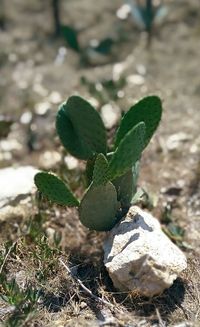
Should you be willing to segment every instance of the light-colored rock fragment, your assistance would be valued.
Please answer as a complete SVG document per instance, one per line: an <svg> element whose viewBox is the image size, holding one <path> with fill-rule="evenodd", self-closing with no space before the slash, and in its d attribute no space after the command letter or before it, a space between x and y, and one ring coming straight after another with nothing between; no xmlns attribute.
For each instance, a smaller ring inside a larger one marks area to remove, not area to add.
<svg viewBox="0 0 200 327"><path fill-rule="evenodd" d="M128 291L135 292L141 295L148 296L153 296L162 293L166 288L170 287L179 274L187 267L186 257L178 247L162 232L160 224L152 215L133 205L127 214L126 218L113 228L109 234L104 244L104 263L115 287L121 291Z"/></svg>
<svg viewBox="0 0 200 327"><path fill-rule="evenodd" d="M43 168L43 169L50 170L58 164L61 160L62 159L60 153L59 153L56 151L44 151L39 157L39 166Z"/></svg>
<svg viewBox="0 0 200 327"><path fill-rule="evenodd" d="M181 143L184 143L189 141L190 139L191 141L192 136L189 134L187 134L183 132L178 132L180 133L176 133L169 136L166 142L167 149L170 151L174 150L180 147Z"/></svg>
<svg viewBox="0 0 200 327"><path fill-rule="evenodd" d="M16 200L12 202L12 205L6 205L2 207L0 207L0 223L2 222L11 220L16 222L17 223L21 221L30 216L33 212L33 207L31 199L31 196L27 196L26 198L22 200L21 197L17 198L16 199Z"/></svg>
<svg viewBox="0 0 200 327"><path fill-rule="evenodd" d="M110 104L105 104L101 109L101 113L102 119L106 128L110 129L115 125L116 125L119 120L121 116L121 113L119 108Z"/></svg>
<svg viewBox="0 0 200 327"><path fill-rule="evenodd" d="M0 208L10 204L17 199L18 201L22 200L27 196L31 194L34 188L34 176L38 171L37 169L31 166L23 166L25 167L13 168L12 167L8 168L0 169Z"/></svg>

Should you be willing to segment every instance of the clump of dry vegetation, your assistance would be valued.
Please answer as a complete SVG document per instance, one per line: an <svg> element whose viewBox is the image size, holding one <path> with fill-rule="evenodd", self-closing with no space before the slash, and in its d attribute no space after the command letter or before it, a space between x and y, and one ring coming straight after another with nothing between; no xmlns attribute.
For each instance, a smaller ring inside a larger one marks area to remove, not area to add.
<svg viewBox="0 0 200 327"><path fill-rule="evenodd" d="M171 321L190 320L192 317L198 319L198 312L199 304L196 300L199 296L197 284L191 281L199 278L196 267L200 262L190 262L189 269L182 277L176 281L172 287L160 296L151 299L141 298L136 294L120 293L113 289L111 282L102 263L102 253L101 246L104 236L100 236L95 232L84 231L82 242L88 243L82 246L74 244L74 248L69 249L68 238L66 234L62 240L59 233L47 237L50 228L49 223L53 224L53 214L50 221L45 218L47 208L43 208L33 215L30 219L19 226L19 235L15 241L7 241L1 249L0 261L1 291L1 306L0 315L6 326L77 326L98 326L102 324L118 326L134 325L145 326L158 325L162 323L169 325ZM59 227L65 219L63 214ZM174 310L177 314L174 320Z"/></svg>

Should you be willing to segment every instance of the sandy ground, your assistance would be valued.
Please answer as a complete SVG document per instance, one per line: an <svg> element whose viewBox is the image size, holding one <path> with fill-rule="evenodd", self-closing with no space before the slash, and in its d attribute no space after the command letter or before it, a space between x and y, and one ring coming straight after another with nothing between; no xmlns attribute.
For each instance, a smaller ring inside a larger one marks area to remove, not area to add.
<svg viewBox="0 0 200 327"><path fill-rule="evenodd" d="M112 1L103 0L97 4L91 0L63 1L62 19L64 23L71 24L80 30L79 37L82 47L86 48L91 39L101 39L109 36L117 40L110 55L103 59L92 54L90 58L91 65L81 65L79 54L67 48L65 40L54 38L49 1L37 1L11 0L6 5L7 23L6 30L0 32L0 113L12 118L15 122L5 144L0 143L0 166L32 164L40 168L57 169L59 160L58 141L55 136L54 119L58 106L64 99L73 94L78 93L96 103L97 109L101 109L102 105L81 81L82 76L95 83L105 79L114 78L118 75L127 81L116 101L109 97L108 102L117 110L125 111L137 100L145 95L156 94L162 98L164 110L162 122L156 135L143 156L141 168L140 183L156 200L156 206L152 211L162 220L165 208L171 206L173 221L185 230L184 242L190 245L184 247L189 261L189 269L168 293L151 301L140 299L126 300L116 297L116 304L125 301L123 305L125 315L116 314L117 319L116 326L153 326L154 323L160 326L163 321L169 326L176 322L187 320L199 324L199 298L200 202L200 137L199 133L200 119L199 108L200 92L199 62L200 44L200 10L198 1L179 1L169 2L169 12L164 23L156 28L151 48L147 51L145 35L138 30L131 19L120 21L116 16L116 12L122 3L120 0ZM60 227L53 214L47 225L63 232L63 245L74 263L77 259L84 269L89 269L89 278L98 278L102 268L95 268L97 254L101 256L101 237L92 234L87 243L88 233L80 226L75 213L70 211L65 214L56 209L61 217ZM62 310L56 314L45 309L46 326L78 326L81 313L80 305L82 299L72 311L78 314L69 313L67 322ZM93 308L87 311L83 326L94 326L94 315ZM106 293L110 291L104 275L101 286ZM0 238L4 239L7 228L5 223L1 228L2 234ZM126 322L124 316L129 312L131 322ZM93 245L95 239L97 249L94 254ZM74 236L74 228L81 231ZM50 151L52 156L43 156ZM31 326L41 326L38 322ZM95 272L88 268L92 265ZM158 311L162 316L158 320ZM56 325L52 321L61 321ZM87 259L88 252L92 259ZM30 152L30 142L33 146ZM40 315L45 313L43 308Z"/></svg>

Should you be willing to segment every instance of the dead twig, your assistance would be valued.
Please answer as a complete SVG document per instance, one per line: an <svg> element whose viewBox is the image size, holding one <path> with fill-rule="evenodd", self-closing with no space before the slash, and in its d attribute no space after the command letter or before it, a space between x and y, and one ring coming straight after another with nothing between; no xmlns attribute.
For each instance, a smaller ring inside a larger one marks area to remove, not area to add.
<svg viewBox="0 0 200 327"><path fill-rule="evenodd" d="M156 310L156 314L159 322L159 327L166 327L166 325L164 321L163 321L159 311L157 307L155 310Z"/></svg>

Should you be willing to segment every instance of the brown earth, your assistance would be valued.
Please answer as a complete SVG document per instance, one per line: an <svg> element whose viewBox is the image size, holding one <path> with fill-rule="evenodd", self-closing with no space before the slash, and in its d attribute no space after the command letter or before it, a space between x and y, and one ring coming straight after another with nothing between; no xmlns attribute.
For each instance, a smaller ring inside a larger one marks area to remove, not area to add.
<svg viewBox="0 0 200 327"><path fill-rule="evenodd" d="M106 93L106 101L118 109L125 111L137 100L145 95L156 94L162 98L164 110L162 122L156 135L143 156L141 165L140 186L145 188L154 202L153 213L162 221L166 212L172 217L172 223L184 229L185 235L178 244L182 247L188 258L188 269L164 295L151 299L146 299L117 293L113 288L102 264L102 241L104 236L88 231L80 225L75 211L56 208L47 209L47 204L43 204L42 211L44 218L41 228L51 235L52 230L62 233L62 252L53 256L53 269L46 275L46 282L42 284L45 301L41 303L35 315L22 326L104 326L124 326L170 326L185 321L194 326L200 326L200 260L199 256L200 244L200 137L199 132L200 120L199 107L200 79L199 70L200 36L200 10L198 1L168 1L169 11L163 24L156 27L150 50L146 48L146 35L136 27L130 17L123 22L116 17L116 10L123 4L122 0L97 2L90 0L63 1L62 21L79 29L80 44L86 49L91 39L102 39L108 36L117 40L110 55L105 58L90 54L90 64L84 65L80 62L80 56L71 49L66 49L66 42L53 36L53 29L49 1L40 1L10 0L5 6L7 20L5 30L0 32L0 113L16 121L4 145L0 142L0 167L31 164L37 167L61 171L59 142L55 135L54 120L58 105L66 98L74 93L78 93L94 102L95 94L91 94L86 86L80 80L82 76L95 83L115 77L117 72L127 81L116 101ZM6 264L9 276L18 276L17 280L20 284L20 275L36 284L35 269L41 269L31 255L34 247L31 240L21 241L27 231L27 222L30 217L30 212L26 219L13 218L1 224L0 235L1 243L8 239L17 240L17 254L9 257ZM78 276L92 292L110 302L110 307L97 303L84 292L80 285L68 275L64 268L58 261L60 257L76 268ZM76 181L73 186L78 195L82 193L80 173L85 165L81 162L75 170L66 173L69 178L75 177ZM95 100L99 111L104 102ZM33 214L37 209L33 199ZM27 123L25 113L32 119ZM67 52L63 59L58 55ZM8 315L0 316L3 322ZM107 133L113 135L113 129ZM2 301L2 308L6 305Z"/></svg>

